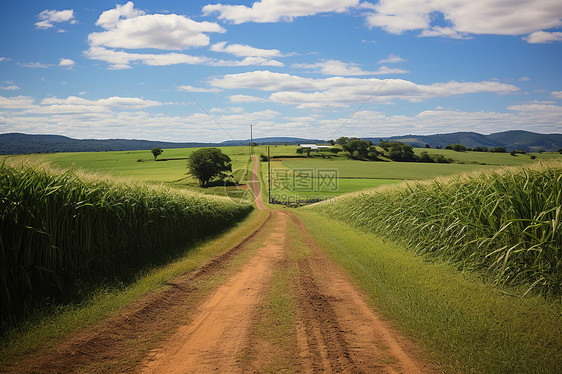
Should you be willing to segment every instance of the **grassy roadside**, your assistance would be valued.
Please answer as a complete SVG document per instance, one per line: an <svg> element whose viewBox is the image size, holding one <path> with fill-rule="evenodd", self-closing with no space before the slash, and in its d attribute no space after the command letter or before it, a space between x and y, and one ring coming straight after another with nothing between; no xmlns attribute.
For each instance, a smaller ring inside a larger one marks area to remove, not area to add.
<svg viewBox="0 0 562 374"><path fill-rule="evenodd" d="M547 373L562 372L562 304L558 301L548 301L538 296L516 297L496 286L485 284L474 275L456 270L453 266L441 263L430 263L397 245L383 240L375 235L358 231L341 222L328 219L312 213L297 210L296 213L311 233L332 259L348 271L357 285L366 292L372 305L409 336L416 340L432 359L436 360L451 372L480 373Z"/></svg>
<svg viewBox="0 0 562 374"><path fill-rule="evenodd" d="M100 289L86 301L79 305L71 305L57 310L53 313L38 316L33 320L15 330L8 332L0 343L0 368L16 357L51 347L64 336L78 331L82 328L92 325L127 308L129 304L140 299L148 293L162 291L170 286L166 285L174 278L197 268L210 259L225 251L238 245L262 225L269 215L268 211L259 211L255 210L243 221L216 239L202 243L192 248L181 258L174 262L151 271L147 273L125 289Z"/></svg>

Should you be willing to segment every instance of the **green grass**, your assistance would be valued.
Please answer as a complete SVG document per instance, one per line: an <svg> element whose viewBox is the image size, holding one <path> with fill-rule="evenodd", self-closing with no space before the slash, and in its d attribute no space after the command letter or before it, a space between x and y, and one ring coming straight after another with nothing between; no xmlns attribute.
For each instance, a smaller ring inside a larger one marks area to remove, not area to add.
<svg viewBox="0 0 562 374"><path fill-rule="evenodd" d="M0 165L0 247L3 260L0 264L0 302L3 317L13 309L32 299L48 296L64 299L75 292L76 284L101 281L116 276L120 279L134 274L137 270L173 257L177 248L219 233L247 215L253 208L248 204L236 204L228 199L122 182L93 175L86 175L69 171L54 170L43 165L20 165L14 166Z"/></svg>
<svg viewBox="0 0 562 374"><path fill-rule="evenodd" d="M165 149L163 154L157 159L173 159L166 161L155 161L150 150L132 151L99 152L61 153L15 156L8 157L12 163L22 161L39 161L47 162L58 168L66 169L71 168L78 169L88 172L101 172L115 177L126 178L151 184L164 184L171 187L187 188L203 192L218 194L224 194L223 187L203 189L199 188L197 180L187 174L187 157L198 148L181 148L179 149ZM222 151L231 157L233 170L240 169L246 169L249 159L247 147L221 147Z"/></svg>
<svg viewBox="0 0 562 374"><path fill-rule="evenodd" d="M512 289L504 289L483 282L472 273L460 272L454 266L443 263L430 263L398 244L389 242L374 234L360 231L339 221L315 214L308 209L295 211L311 233L332 258L349 272L358 286L365 291L373 307L380 312L419 344L430 358L442 365L445 372L482 373L558 373L562 371L562 307L559 301L548 301L537 295L528 295L524 298L511 295Z"/></svg>
<svg viewBox="0 0 562 374"><path fill-rule="evenodd" d="M551 152L539 154L540 153L532 153L523 155L519 154L513 156L509 153L476 152L472 151L462 152L458 152L451 150L447 150L443 149L439 150L435 149L415 148L415 154L419 156L423 152L425 151L429 154L441 154L448 158L452 158L455 162L470 163L480 163L490 165L511 166L535 163L539 161L562 160L562 154ZM533 155L537 158L534 160L529 157Z"/></svg>
<svg viewBox="0 0 562 374"><path fill-rule="evenodd" d="M496 283L524 286L547 295L562 295L562 198L562 163L555 163L508 169L501 171L470 174L423 182L411 182L396 186L341 196L334 202L315 205L312 209L325 215L337 218L364 230L374 232L402 242L414 251L457 264L460 268L477 270L485 277Z"/></svg>

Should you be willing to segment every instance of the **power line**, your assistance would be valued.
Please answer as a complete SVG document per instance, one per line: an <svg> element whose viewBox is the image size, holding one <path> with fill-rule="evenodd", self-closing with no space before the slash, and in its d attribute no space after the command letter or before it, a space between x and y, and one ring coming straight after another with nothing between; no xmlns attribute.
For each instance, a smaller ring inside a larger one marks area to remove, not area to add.
<svg viewBox="0 0 562 374"><path fill-rule="evenodd" d="M370 101L372 97L373 97L384 87L387 82L395 76L405 63L406 61L403 62L397 67L390 77L389 77L385 80L383 82L375 91L368 96L366 100L362 102L360 106L334 131L329 137L329 138L333 138L334 135L347 124L356 113L361 110L366 103Z"/></svg>
<svg viewBox="0 0 562 374"><path fill-rule="evenodd" d="M204 111L216 124L218 126L233 140L235 140L233 136L219 123L217 119L198 102L173 76L160 64L156 60L152 55L149 55L150 58L172 79L181 90L185 93Z"/></svg>

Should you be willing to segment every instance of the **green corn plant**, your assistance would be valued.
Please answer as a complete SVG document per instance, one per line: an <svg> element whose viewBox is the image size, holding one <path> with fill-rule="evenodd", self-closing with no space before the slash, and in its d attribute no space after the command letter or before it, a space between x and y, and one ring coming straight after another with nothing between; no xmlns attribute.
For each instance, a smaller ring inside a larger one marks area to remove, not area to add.
<svg viewBox="0 0 562 374"><path fill-rule="evenodd" d="M560 296L562 292L562 225L561 221L562 199L562 164L554 162L533 167L514 168L441 178L435 181L413 182L341 196L334 202L315 204L308 209L337 218L366 231L370 231L403 242L410 250L456 264L459 268L479 271L494 282L500 284L525 285L529 291L534 290L543 294Z"/></svg>

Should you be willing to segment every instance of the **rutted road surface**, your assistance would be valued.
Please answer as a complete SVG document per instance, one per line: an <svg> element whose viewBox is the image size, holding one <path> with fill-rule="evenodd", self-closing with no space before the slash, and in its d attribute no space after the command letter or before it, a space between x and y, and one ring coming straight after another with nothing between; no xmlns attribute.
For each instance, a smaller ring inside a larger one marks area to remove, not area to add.
<svg viewBox="0 0 562 374"><path fill-rule="evenodd" d="M432 371L427 363L422 362L412 345L381 321L367 305L359 291L353 286L346 275L324 255L297 217L282 211L272 211L272 217L263 229L266 234L260 238L259 249L234 277L219 287L213 295L198 308L198 314L190 324L183 326L161 347L155 350L147 360L143 369L143 373L224 373L271 372L279 360L298 372L307 373L419 373ZM298 270L291 287L297 307L294 319L296 334L296 355L292 357L280 357L266 333L256 334L252 326L259 322L259 307L267 292L273 272L286 267L289 262ZM300 256L292 255L291 243L296 240L308 249L308 253ZM265 209L261 197L258 180L254 179L251 187L256 197L256 205L261 209ZM258 162L256 157L254 164L254 176L258 175ZM295 227L289 234L288 225ZM256 345L256 340L264 343Z"/></svg>
<svg viewBox="0 0 562 374"><path fill-rule="evenodd" d="M14 372L50 373L55 372L204 373L268 373L285 372L308 373L433 373L437 371L421 354L417 348L378 316L367 304L364 295L351 282L347 274L327 257L295 215L281 210L272 210L264 225L241 245L223 254L203 268L179 278L171 289L136 303L126 312L63 342L50 351L23 362ZM256 197L256 204L259 209L266 209L262 201L257 176L258 160L254 157L254 180L250 186ZM147 348L139 351L131 348L141 340ZM198 292L204 282L211 284L206 292ZM221 274L222 278L213 285L212 279ZM130 359L131 352L137 352L134 360ZM105 359L113 364L100 365Z"/></svg>

